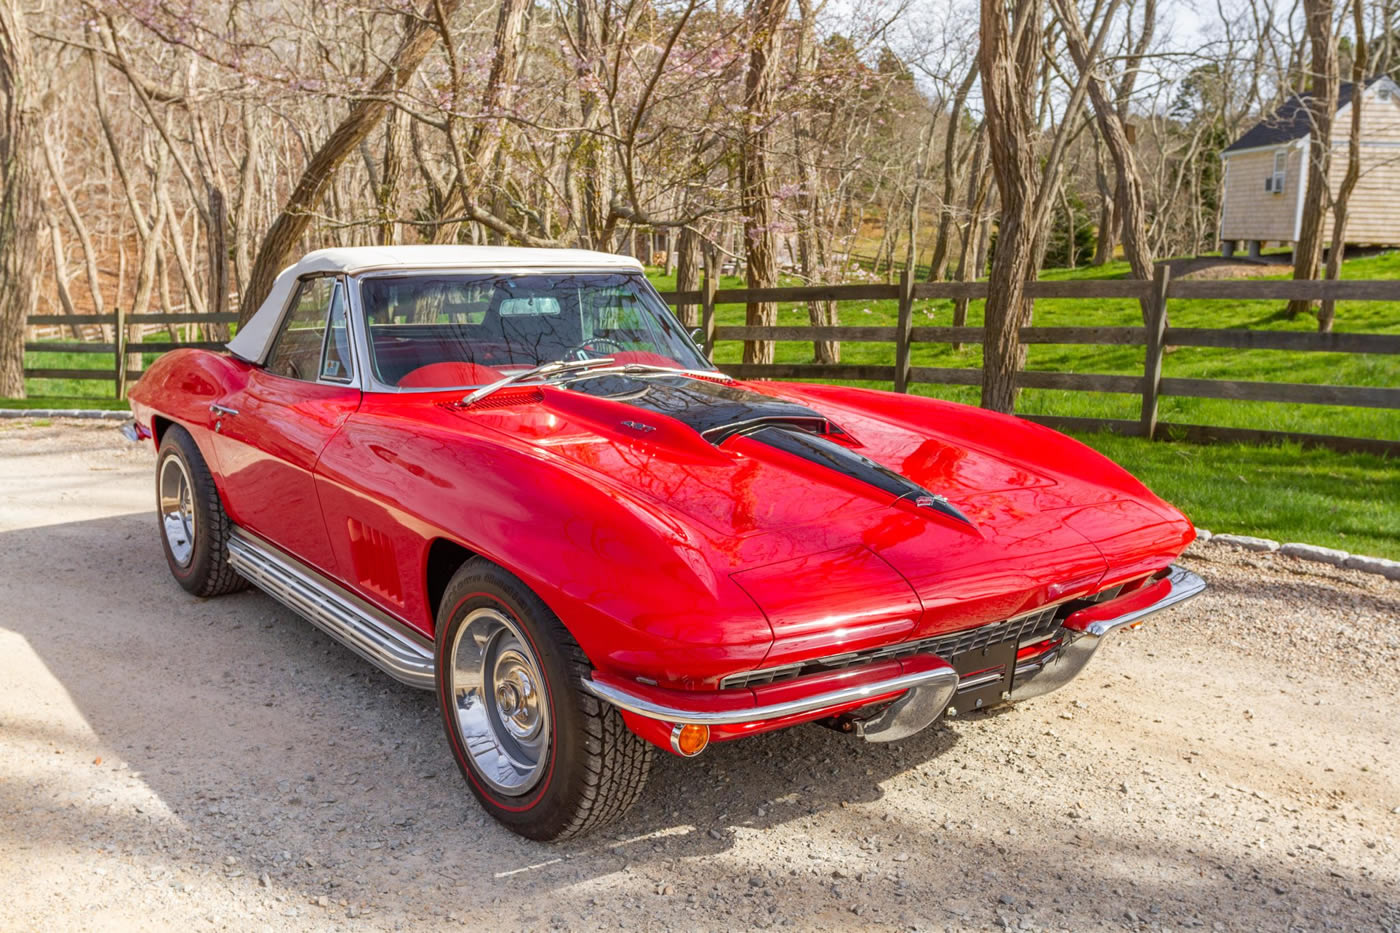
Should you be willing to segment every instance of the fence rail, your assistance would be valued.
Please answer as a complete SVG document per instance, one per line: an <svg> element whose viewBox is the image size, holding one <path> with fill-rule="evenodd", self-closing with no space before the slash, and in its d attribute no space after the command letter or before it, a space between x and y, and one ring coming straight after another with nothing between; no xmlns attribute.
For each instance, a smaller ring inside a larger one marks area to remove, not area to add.
<svg viewBox="0 0 1400 933"><path fill-rule="evenodd" d="M1169 304L1172 299L1400 301L1400 281L1277 281L1237 280L1172 281L1168 267L1160 263L1155 280L1103 280L1027 283L1027 296L1038 299L1111 298L1141 301L1147 324L1129 327L1024 327L1020 337L1025 344L1145 347L1142 375L1026 370L1016 374L1017 387L1136 395L1142 397L1138 420L1051 416L1028 416L1053 427L1082 430L1106 430L1150 438L1179 437L1202 442L1239 441L1254 443L1291 440L1311 445L1400 456L1400 440L1160 422L1157 411L1162 396L1348 406L1400 410L1400 387L1352 386L1165 377L1161 371L1169 347L1400 355L1400 334L1318 333L1169 327ZM709 275L698 290L661 293L668 304L698 306L706 353L721 341L828 341L895 344L894 364L724 364L720 368L735 378L886 381L905 392L911 384L981 386L982 369L916 366L911 364L911 348L921 344L981 344L981 327L912 326L914 301L934 299L985 299L988 282L912 282L906 274L898 284L825 285L752 289L719 289ZM115 362L111 370L37 368L24 370L30 378L97 379L112 381L119 397L141 372L126 367L130 355L159 353L182 347L218 348L218 341L175 343L126 341L128 327L147 324L234 324L237 314L174 312L128 315L120 312L98 316L32 315L29 325L114 325L116 342L27 342L25 350L109 354ZM898 323L893 326L717 326L715 310L717 305L758 302L871 301L899 301Z"/></svg>

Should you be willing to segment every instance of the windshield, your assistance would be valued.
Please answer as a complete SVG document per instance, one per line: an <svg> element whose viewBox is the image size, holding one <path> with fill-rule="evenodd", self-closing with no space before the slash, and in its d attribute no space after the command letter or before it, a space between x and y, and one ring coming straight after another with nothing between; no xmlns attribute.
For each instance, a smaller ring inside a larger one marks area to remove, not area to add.
<svg viewBox="0 0 1400 933"><path fill-rule="evenodd" d="M638 363L686 369L711 369L670 311L641 275L608 273L510 274L418 274L367 277L361 280L361 294L373 370L380 384L403 388L453 388L485 385L519 371L548 363L607 357L621 364Z"/></svg>

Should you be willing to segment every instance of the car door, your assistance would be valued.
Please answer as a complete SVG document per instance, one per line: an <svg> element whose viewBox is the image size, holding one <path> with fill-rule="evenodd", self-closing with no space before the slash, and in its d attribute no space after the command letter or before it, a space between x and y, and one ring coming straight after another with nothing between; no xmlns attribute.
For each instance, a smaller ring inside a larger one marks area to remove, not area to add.
<svg viewBox="0 0 1400 933"><path fill-rule="evenodd" d="M215 438L229 514L235 522L333 577L339 575L312 474L322 451L350 414L358 408L361 398L351 345L345 282L336 276L315 276L299 282L264 365L253 369L244 388L221 400L216 408Z"/></svg>

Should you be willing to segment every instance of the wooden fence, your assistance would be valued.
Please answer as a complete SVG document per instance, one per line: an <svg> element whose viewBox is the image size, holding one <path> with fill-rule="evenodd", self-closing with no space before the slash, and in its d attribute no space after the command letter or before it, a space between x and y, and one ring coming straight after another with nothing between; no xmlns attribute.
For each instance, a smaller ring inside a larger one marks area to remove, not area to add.
<svg viewBox="0 0 1400 933"><path fill-rule="evenodd" d="M1158 419L1159 398L1170 396L1400 409L1400 387L1349 386L1163 377L1162 364L1168 346L1400 355L1400 335L1167 327L1170 299L1400 301L1400 281L1171 280L1168 266L1159 263L1155 280L1087 280L1027 283L1028 296L1039 299L1110 298L1139 300L1148 309L1146 327L1022 327L1021 338L1025 344L1144 346L1145 362L1142 376L1026 370L1017 374L1017 387L1132 394L1142 397L1139 420L1031 415L1027 418L1061 429L1107 431L1156 439L1177 438L1204 443L1238 441L1258 444L1290 439L1307 445L1400 456L1400 439L1365 438L1163 422ZM711 355L716 342L741 340L880 342L895 344L894 365L732 364L719 367L736 378L891 381L898 392L914 383L981 386L982 369L912 366L910 348L921 343L982 343L981 327L913 326L913 302L930 299L985 299L988 283L921 283L903 275L899 283L756 289L717 289L708 280L700 290L662 295L672 304L699 305L704 349ZM845 301L898 300L900 310L894 327L832 326L716 326L714 306L752 301L801 302L814 300Z"/></svg>
<svg viewBox="0 0 1400 933"><path fill-rule="evenodd" d="M113 326L114 341L27 341L24 346L25 352L47 352L104 354L112 358L113 369L92 369L24 368L25 378L104 380L112 382L115 398L124 398L127 384L140 378L141 370L128 368L128 361L133 354L158 354L181 348L222 349L224 341L161 342L151 341L131 341L127 338L133 330L140 332L148 325L198 324L205 325L229 325L237 322L238 315L233 312L207 313L177 311L158 313L127 314L120 309L114 313L99 315L42 314L29 316L26 321L31 328L45 326L82 327L94 325Z"/></svg>
<svg viewBox="0 0 1400 933"><path fill-rule="evenodd" d="M1163 377L1161 364L1168 346L1400 355L1400 335L1167 327L1171 299L1400 301L1400 281L1171 280L1168 266L1159 263L1155 280L1093 280L1028 283L1028 295L1038 299L1109 298L1138 300L1148 309L1146 327L1025 327L1020 332L1024 344L1042 344L1145 347L1145 363L1142 376L1026 370L1017 374L1018 387L1131 394L1142 398L1138 420L1045 416L1026 416L1055 428L1108 431L1157 439L1172 437L1200 442L1235 441L1258 443L1287 440L1336 449L1400 456L1400 439L1365 438L1163 422L1158 419L1159 399L1169 396L1400 409L1400 386L1351 386ZM699 306L703 347L711 356L717 341L821 341L894 343L894 365L724 364L719 368L738 379L887 380L901 393L914 383L977 386L982 383L982 369L922 367L911 364L911 348L921 343L981 344L981 327L913 326L913 303L921 299L985 299L987 282L914 283L906 274L898 284L868 284L720 290L708 276L699 290L661 293L667 303ZM113 357L112 370L25 369L27 378L109 379L120 398L126 384L141 375L125 366L129 354L158 353L181 347L219 348L221 342L126 342L127 324L235 323L236 314L178 313L84 316L79 323L115 325L118 341L111 343L39 341L26 344L26 350L104 353ZM804 302L813 300L842 301L898 300L899 310L896 326L717 326L715 306L753 301ZM76 318L66 315L34 315L29 324L73 324Z"/></svg>

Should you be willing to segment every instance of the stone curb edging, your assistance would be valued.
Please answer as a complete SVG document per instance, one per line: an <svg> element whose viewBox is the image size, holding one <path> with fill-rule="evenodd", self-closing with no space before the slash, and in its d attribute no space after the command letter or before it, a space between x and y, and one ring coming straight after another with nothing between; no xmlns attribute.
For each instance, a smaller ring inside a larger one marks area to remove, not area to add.
<svg viewBox="0 0 1400 933"><path fill-rule="evenodd" d="M1362 555L1356 555L1342 550L1295 542L1283 543L1270 539L1225 533L1214 534L1208 530L1197 528L1197 542L1204 544L1216 543L1254 552L1274 553L1309 561L1327 564L1339 568L1379 575L1391 580L1400 581L1400 561Z"/></svg>
<svg viewBox="0 0 1400 933"><path fill-rule="evenodd" d="M0 408L0 418L63 418L97 420L132 420L131 411L92 409L34 409Z"/></svg>

